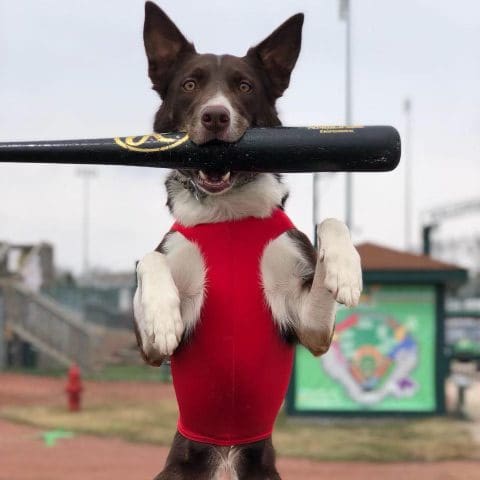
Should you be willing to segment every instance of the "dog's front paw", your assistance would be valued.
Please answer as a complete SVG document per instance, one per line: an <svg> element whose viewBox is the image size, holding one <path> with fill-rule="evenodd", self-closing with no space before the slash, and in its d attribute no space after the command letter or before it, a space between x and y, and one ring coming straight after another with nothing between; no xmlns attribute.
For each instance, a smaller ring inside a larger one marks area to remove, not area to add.
<svg viewBox="0 0 480 480"><path fill-rule="evenodd" d="M138 268L138 286L134 300L134 313L142 344L141 348L147 358L171 355L180 343L184 329L180 311L180 301L178 292L167 266L159 254L155 254L156 256L144 258Z"/></svg>
<svg viewBox="0 0 480 480"><path fill-rule="evenodd" d="M151 346L161 355L171 355L177 347L180 342L183 332L183 325L180 312L180 303L178 295L170 294L166 294L166 292L156 292L155 296L143 295L141 302L144 314L144 328L146 336Z"/></svg>
<svg viewBox="0 0 480 480"><path fill-rule="evenodd" d="M351 245L337 245L336 247L328 249L322 249L320 253L325 266L325 276L324 285L334 296L338 302L349 307L357 306L360 298L362 287L362 275L360 257L356 249Z"/></svg>

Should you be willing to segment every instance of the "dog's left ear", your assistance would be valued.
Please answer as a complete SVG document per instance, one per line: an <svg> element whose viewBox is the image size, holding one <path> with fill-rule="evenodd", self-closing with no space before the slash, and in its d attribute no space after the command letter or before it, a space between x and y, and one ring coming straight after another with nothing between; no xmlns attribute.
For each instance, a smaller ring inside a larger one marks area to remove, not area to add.
<svg viewBox="0 0 480 480"><path fill-rule="evenodd" d="M272 83L273 87L273 93L276 98L280 97L288 86L291 73L296 63L301 48L302 30L304 19L303 13L299 13L291 17L280 26L269 36L258 45L249 49L247 53L248 57L260 62Z"/></svg>

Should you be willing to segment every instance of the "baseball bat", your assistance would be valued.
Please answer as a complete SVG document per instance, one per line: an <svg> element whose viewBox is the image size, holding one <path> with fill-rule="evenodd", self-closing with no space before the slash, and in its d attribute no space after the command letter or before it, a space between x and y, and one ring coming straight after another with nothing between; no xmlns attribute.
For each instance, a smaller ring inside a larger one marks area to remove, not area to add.
<svg viewBox="0 0 480 480"><path fill-rule="evenodd" d="M329 172L339 171L376 172L393 170L399 163L401 151L401 141L396 129L389 126L369 126L361 127L339 126L317 126L309 127L249 128L240 140L234 143L212 142L199 146L190 141L186 133L180 132L100 139L0 143L0 162L119 165L181 169L220 169L226 171L281 172Z"/></svg>

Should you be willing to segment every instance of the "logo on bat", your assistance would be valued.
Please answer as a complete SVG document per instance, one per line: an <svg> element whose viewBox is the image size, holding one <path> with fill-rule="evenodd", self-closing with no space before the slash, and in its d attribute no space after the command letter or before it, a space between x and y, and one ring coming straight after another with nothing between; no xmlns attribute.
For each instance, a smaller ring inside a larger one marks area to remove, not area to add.
<svg viewBox="0 0 480 480"><path fill-rule="evenodd" d="M146 153L158 152L175 149L190 139L187 133L169 133L165 134L155 133L146 135L140 136L117 137L114 139L116 144L125 149L131 151Z"/></svg>
<svg viewBox="0 0 480 480"><path fill-rule="evenodd" d="M358 129L363 128L363 126L349 126L329 125L316 125L314 126L306 127L310 130L317 130L321 133L324 134L347 133L355 133L355 130Z"/></svg>

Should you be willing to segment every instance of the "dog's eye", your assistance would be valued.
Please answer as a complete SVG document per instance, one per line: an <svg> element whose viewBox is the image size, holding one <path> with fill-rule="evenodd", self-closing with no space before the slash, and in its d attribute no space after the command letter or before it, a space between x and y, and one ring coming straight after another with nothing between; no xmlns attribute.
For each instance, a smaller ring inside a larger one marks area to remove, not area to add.
<svg viewBox="0 0 480 480"><path fill-rule="evenodd" d="M184 82L182 86L185 91L190 92L194 90L195 90L196 86L197 86L195 81L193 80L188 80Z"/></svg>
<svg viewBox="0 0 480 480"><path fill-rule="evenodd" d="M249 93L252 91L253 87L251 83L245 80L242 80L239 85L239 88L242 93Z"/></svg>

